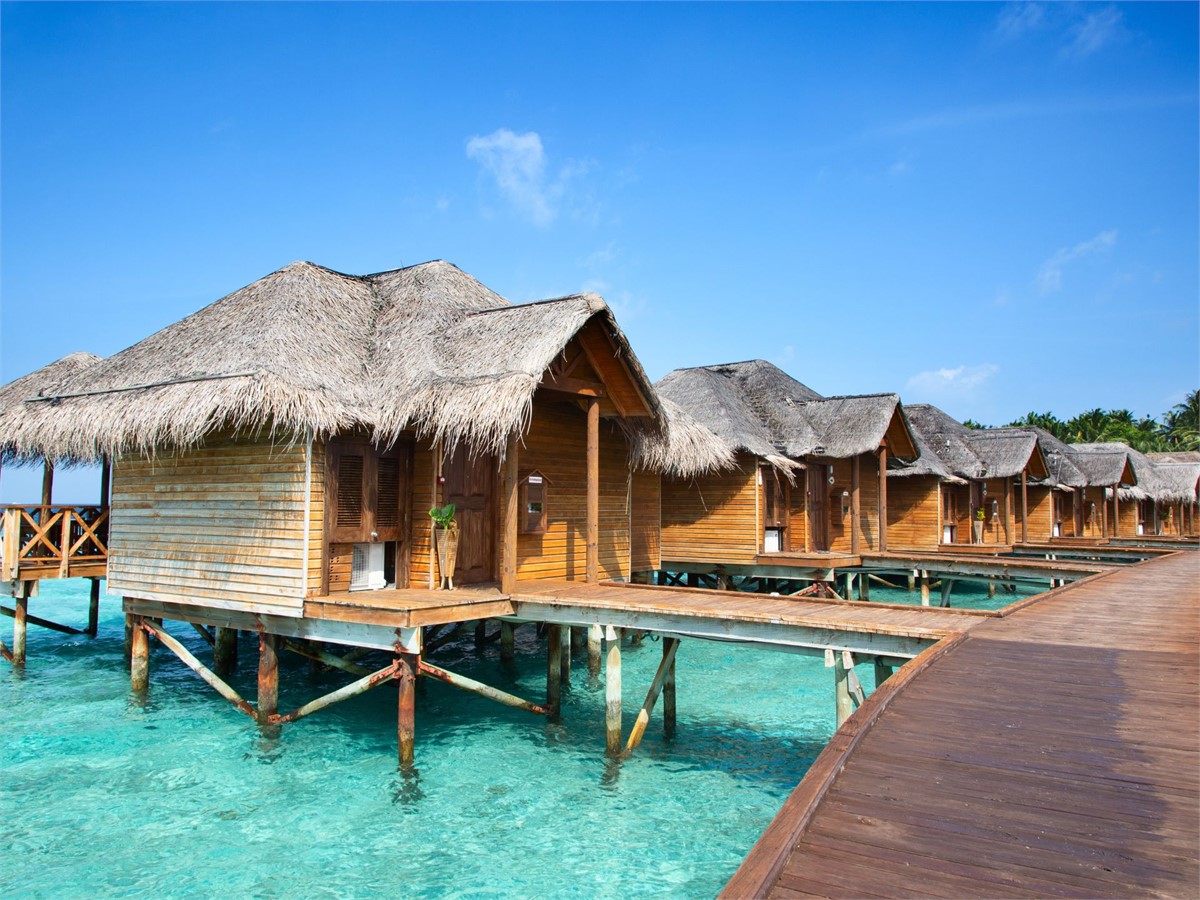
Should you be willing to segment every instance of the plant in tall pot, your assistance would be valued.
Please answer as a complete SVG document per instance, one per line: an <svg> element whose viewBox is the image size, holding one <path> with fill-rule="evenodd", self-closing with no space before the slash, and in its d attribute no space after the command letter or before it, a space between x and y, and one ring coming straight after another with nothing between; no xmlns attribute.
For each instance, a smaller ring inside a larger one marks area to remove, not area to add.
<svg viewBox="0 0 1200 900"><path fill-rule="evenodd" d="M439 585L444 589L454 590L453 579L455 569L459 535L457 523L454 518L455 505L451 503L441 507L433 506L428 513L434 524L434 538L441 580Z"/></svg>
<svg viewBox="0 0 1200 900"><path fill-rule="evenodd" d="M976 510L975 519L972 524L974 543L979 544L983 542L983 532L986 513L984 507L981 506Z"/></svg>

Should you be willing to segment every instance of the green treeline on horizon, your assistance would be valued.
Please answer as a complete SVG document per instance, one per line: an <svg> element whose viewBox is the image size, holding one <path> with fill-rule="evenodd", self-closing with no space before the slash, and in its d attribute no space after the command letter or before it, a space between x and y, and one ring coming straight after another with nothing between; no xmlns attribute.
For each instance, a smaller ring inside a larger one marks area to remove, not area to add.
<svg viewBox="0 0 1200 900"><path fill-rule="evenodd" d="M1084 411L1072 418L1063 420L1049 412L1030 412L1007 425L1012 426L1034 426L1042 428L1066 443L1121 442L1142 452L1200 450L1200 389L1189 393L1184 401L1162 415L1161 420L1151 417L1136 418L1128 409L1106 410L1099 408ZM991 428L968 418L963 424L972 428Z"/></svg>

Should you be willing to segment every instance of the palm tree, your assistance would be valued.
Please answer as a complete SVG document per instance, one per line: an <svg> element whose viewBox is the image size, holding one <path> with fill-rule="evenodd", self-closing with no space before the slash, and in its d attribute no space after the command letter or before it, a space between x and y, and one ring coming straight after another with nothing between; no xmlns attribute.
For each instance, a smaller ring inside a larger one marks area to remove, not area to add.
<svg viewBox="0 0 1200 900"><path fill-rule="evenodd" d="M1200 450L1200 390L1194 390L1187 395L1182 403L1178 404L1165 414L1162 429L1164 442L1169 448L1179 450Z"/></svg>

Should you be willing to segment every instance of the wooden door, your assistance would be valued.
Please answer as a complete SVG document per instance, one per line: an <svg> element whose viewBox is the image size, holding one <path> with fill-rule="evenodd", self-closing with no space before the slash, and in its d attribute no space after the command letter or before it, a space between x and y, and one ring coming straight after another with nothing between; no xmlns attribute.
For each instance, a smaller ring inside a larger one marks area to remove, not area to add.
<svg viewBox="0 0 1200 900"><path fill-rule="evenodd" d="M831 470L827 465L810 463L806 471L808 480L808 491L811 516L812 538L812 549L817 552L827 552L830 547L830 528L828 475Z"/></svg>
<svg viewBox="0 0 1200 900"><path fill-rule="evenodd" d="M953 525L954 542L961 542L963 538L962 521L964 517L961 508L961 491L958 485L944 484L942 488L942 498L943 506L942 517L943 525Z"/></svg>
<svg viewBox="0 0 1200 900"><path fill-rule="evenodd" d="M444 464L444 503L452 503L456 506L455 516L459 530L459 539L454 584L472 584L497 580L495 563L497 526L495 481L497 464L493 457L473 457L461 446Z"/></svg>

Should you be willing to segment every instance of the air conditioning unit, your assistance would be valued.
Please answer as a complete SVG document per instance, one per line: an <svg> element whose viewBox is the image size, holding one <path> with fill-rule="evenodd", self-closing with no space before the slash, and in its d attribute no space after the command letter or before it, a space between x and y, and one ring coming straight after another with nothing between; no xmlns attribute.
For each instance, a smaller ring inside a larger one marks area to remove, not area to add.
<svg viewBox="0 0 1200 900"><path fill-rule="evenodd" d="M384 572L385 560L385 545L381 543L355 543L352 550L350 591L377 590L386 587Z"/></svg>

